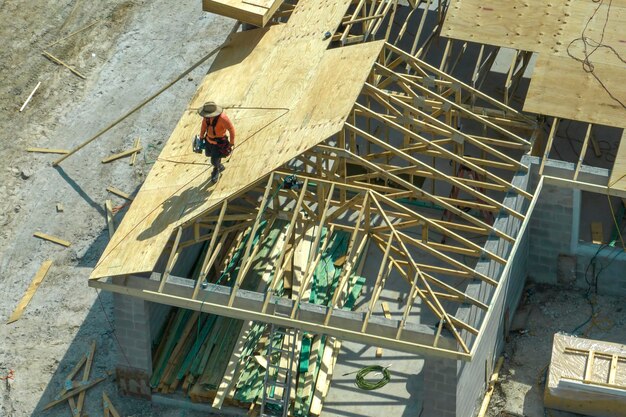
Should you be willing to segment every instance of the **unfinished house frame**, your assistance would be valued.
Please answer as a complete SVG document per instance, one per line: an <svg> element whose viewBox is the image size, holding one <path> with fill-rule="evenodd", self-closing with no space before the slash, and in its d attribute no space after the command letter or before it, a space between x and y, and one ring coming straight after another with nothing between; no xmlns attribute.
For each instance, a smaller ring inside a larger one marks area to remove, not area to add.
<svg viewBox="0 0 626 417"><path fill-rule="evenodd" d="M120 310L149 327L137 356L149 350L155 330L148 317L162 304L245 321L214 404L220 407L232 386L244 341L256 321L329 336L335 362L342 339L419 355L426 360L425 381L446 381L446 386L425 383L425 395L445 395L448 400L425 407L426 416L471 416L483 385L475 382L491 369L501 334L518 299L525 277L529 220L545 180L531 181L530 150L542 138L543 122L511 107L511 99L529 62L531 52L515 51L503 89L503 103L479 91L498 51L482 45L468 84L450 75L461 60L468 41L455 50L455 41L447 40L439 66L423 61L442 27L444 15L461 16L462 2L436 2L434 27L427 29L425 10L416 29L407 25L414 13L434 7L432 0L411 2L396 30L390 30L399 12L398 1L378 0L305 2L204 0L202 7L262 28L234 34L219 54L93 272L88 285L116 293ZM208 99L223 103L239 134L237 145L218 184L209 183L210 165L192 151L189 143L201 122L195 111ZM125 391L150 397L151 364L149 358L132 369L117 370ZM399 313L391 319L380 311L380 298L392 283L404 295ZM559 120L555 120L544 147L547 156ZM329 289L322 298L316 291L322 278ZM556 172L542 160L538 174ZM366 268L366 259L377 259L376 268ZM582 163L582 158L573 175L576 182Z"/></svg>

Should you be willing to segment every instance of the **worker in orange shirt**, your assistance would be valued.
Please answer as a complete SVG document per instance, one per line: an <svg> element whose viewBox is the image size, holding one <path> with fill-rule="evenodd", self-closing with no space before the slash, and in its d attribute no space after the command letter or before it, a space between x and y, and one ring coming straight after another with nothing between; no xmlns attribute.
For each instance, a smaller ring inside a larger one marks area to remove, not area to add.
<svg viewBox="0 0 626 417"><path fill-rule="evenodd" d="M204 104L198 111L199 115L202 116L202 123L199 137L201 141L205 141L204 145L205 155L211 158L211 163L213 167L211 178L212 182L217 182L220 174L225 168L221 161L222 158L230 155L235 144L235 129L233 124L220 106L214 102L210 101Z"/></svg>

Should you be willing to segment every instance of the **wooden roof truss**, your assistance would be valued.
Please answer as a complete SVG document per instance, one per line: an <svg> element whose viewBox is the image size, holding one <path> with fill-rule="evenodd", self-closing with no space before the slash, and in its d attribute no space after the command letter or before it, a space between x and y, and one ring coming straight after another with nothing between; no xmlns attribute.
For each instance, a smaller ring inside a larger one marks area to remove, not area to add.
<svg viewBox="0 0 626 417"><path fill-rule="evenodd" d="M163 267L149 280L127 276L125 292L139 291L142 297L164 303L246 319L258 319L395 349L461 359L471 359L471 342L482 330L456 317L459 306L469 304L487 312L491 300L479 300L465 293L467 283L481 281L496 288L499 277L490 277L474 270L477 260L485 258L504 265L507 259L484 249L483 244L490 235L513 243L516 237L494 227L495 216L510 216L523 220L524 214L503 204L503 195L512 193L531 200L532 194L511 184L512 173L529 169L516 158L529 149L528 133L537 128L531 119L387 43L342 131L208 211L177 228L163 259ZM349 233L349 241L337 286L327 307L313 305L308 298L317 266L329 244L329 236L338 229ZM350 316L343 308L365 255L378 251L380 266L365 273L370 290L364 291L357 303L361 308ZM375 314L381 297L391 278L402 281L408 295L401 311L392 321ZM274 243L270 268L274 271L262 283L250 282L250 272L267 241L272 226L277 221L284 222L283 237ZM204 244L197 275L180 287L181 278L170 275L181 253ZM290 291L279 290L298 257L302 266ZM472 177L456 176L462 169L473 171ZM290 179L300 183L297 189L287 187ZM310 250L304 256L300 246L306 241ZM236 258L237 268L227 269ZM95 286L112 285L98 282Z"/></svg>

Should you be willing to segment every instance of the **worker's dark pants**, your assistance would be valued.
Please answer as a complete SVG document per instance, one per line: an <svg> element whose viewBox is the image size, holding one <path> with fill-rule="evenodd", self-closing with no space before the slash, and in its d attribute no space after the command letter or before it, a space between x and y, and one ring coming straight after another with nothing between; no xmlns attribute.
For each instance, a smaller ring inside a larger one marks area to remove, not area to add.
<svg viewBox="0 0 626 417"><path fill-rule="evenodd" d="M208 143L205 149L205 155L210 158L211 164L213 165L214 169L214 170L218 170L220 168L222 156L217 146Z"/></svg>

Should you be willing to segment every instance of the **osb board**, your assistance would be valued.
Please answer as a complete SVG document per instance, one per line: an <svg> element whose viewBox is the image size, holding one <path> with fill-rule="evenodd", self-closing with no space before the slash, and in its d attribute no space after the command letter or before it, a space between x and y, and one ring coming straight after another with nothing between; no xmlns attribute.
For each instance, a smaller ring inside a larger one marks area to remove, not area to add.
<svg viewBox="0 0 626 417"><path fill-rule="evenodd" d="M203 10L209 12L232 18L236 20L256 26L261 27L265 26L270 19L283 2L283 0L203 0Z"/></svg>
<svg viewBox="0 0 626 417"><path fill-rule="evenodd" d="M529 0L451 0L442 29L442 36L479 43L537 52L550 50L556 44L556 36L561 37L571 16L571 1L553 0L549 1Z"/></svg>
<svg viewBox="0 0 626 417"><path fill-rule="evenodd" d="M540 54L534 71L524 105L524 111L575 120L616 127L626 127L626 110L620 104L613 100L593 76L583 70L581 64L568 57L552 56L545 54ZM626 104L626 65L618 66L602 64L596 64L595 73L611 93Z"/></svg>
<svg viewBox="0 0 626 417"><path fill-rule="evenodd" d="M623 132L619 145L614 164L609 181L608 186L612 189L626 190L626 128Z"/></svg>
<svg viewBox="0 0 626 417"><path fill-rule="evenodd" d="M91 275L94 278L152 271L175 227L217 205L225 198L245 189L302 152L340 131L384 43L378 42L327 50L328 42L320 35L333 24L335 29L351 0L342 0L341 5L329 1L318 3L315 8L302 6L300 13L294 12L289 24L240 33L217 55L215 63L191 102L190 109L184 113L137 196ZM234 122L237 132L236 147L218 183L210 184L211 169L206 157L191 152L191 139L199 130L201 119L194 111L206 100L213 100L229 108L225 111ZM298 27L291 26L291 22L298 22ZM316 19L309 18L317 11Z"/></svg>
<svg viewBox="0 0 626 417"><path fill-rule="evenodd" d="M626 345L601 341L580 338L559 334L555 334L549 371L544 398L545 407L587 415L598 416L622 416L626 407L626 397L605 394L583 389L571 389L560 387L558 382L565 378L582 380L587 366L587 356L583 354L576 354L565 352L567 347L611 354L626 356ZM607 382L611 363L609 358L595 357L589 378L593 382ZM615 374L615 385L626 386L626 363L619 361Z"/></svg>
<svg viewBox="0 0 626 417"><path fill-rule="evenodd" d="M499 0L452 0L442 30L444 36L457 39L535 52L539 53L524 107L525 111L617 127L626 127L626 110L610 96L593 76L583 70L582 64L569 56L567 52L582 60L584 44L580 41L571 42L580 38L588 21L585 36L614 48L622 57L626 55L626 0L612 0L608 22L604 28L609 2L604 2L594 15L600 3L590 0L564 1L516 0L503 2ZM614 96L626 103L626 66L607 48L599 48L591 57L596 74Z"/></svg>

